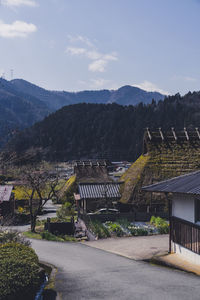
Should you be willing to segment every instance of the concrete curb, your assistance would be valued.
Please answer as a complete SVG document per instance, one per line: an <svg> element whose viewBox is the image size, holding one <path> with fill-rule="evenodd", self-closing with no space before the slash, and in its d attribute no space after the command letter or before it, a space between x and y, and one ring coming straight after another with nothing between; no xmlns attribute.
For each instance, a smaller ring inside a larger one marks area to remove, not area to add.
<svg viewBox="0 0 200 300"><path fill-rule="evenodd" d="M174 254L166 254L168 255L155 256L148 260L143 260L155 264L160 265L166 267L175 269L181 271L194 274L194 275L199 276L200 276L200 268L198 269L199 268L195 265L188 262L185 262L181 260L177 260L176 262L172 263L169 258L169 257Z"/></svg>

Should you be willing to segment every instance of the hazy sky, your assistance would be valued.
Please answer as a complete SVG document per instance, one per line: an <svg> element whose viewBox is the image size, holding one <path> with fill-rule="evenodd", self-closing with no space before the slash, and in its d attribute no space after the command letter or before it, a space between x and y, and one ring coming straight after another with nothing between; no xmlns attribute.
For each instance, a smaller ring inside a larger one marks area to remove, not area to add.
<svg viewBox="0 0 200 300"><path fill-rule="evenodd" d="M147 90L153 90L173 94L179 92L183 94L189 91L200 90L200 0L195 0L0 0L0 76L5 73L5 78L10 80L12 76L10 70L13 69L13 78L22 78L48 89L75 91L87 89L99 89L106 88L115 89L126 84L135 85Z"/></svg>

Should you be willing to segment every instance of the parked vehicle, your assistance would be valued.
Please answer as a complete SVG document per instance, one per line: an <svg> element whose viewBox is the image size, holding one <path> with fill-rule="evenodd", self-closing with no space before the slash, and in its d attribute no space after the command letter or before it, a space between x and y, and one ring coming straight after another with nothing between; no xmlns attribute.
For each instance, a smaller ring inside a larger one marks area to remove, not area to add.
<svg viewBox="0 0 200 300"><path fill-rule="evenodd" d="M119 212L119 210L117 209L105 208L104 208L97 210L97 211L92 213L88 213L88 215L101 214L118 214Z"/></svg>

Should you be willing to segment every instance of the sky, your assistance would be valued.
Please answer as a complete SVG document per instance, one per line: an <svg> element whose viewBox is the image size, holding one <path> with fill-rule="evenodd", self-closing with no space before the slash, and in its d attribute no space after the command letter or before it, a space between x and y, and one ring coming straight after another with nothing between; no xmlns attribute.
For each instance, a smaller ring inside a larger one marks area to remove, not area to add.
<svg viewBox="0 0 200 300"><path fill-rule="evenodd" d="M83 90L116 89L124 85L133 85L149 91L156 91L166 94L174 94L179 92L183 95L189 91L200 91L200 0L0 0L0 75L9 80L13 78L21 78L50 90L78 91Z"/></svg>

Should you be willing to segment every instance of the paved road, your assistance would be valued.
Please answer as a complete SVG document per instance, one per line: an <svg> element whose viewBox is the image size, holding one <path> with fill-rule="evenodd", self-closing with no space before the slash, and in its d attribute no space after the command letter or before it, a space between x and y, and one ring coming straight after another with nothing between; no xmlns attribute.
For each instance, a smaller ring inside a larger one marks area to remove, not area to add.
<svg viewBox="0 0 200 300"><path fill-rule="evenodd" d="M106 251L124 256L132 259L137 260L151 259L153 256L167 254L169 247L169 235L154 235L150 236L141 236L127 237L113 238L101 239L94 241L90 241L86 242L87 245L96 248L101 249Z"/></svg>
<svg viewBox="0 0 200 300"><path fill-rule="evenodd" d="M56 213L57 209L61 207L61 205L53 204L54 203L50 200L49 199L45 205L44 206L45 215L41 215L37 217L37 220L44 220L48 218L48 217L51 218L56 217ZM11 226L1 226L1 229L6 229L15 230L21 232L22 232L30 230L30 223L29 225L25 225Z"/></svg>
<svg viewBox="0 0 200 300"><path fill-rule="evenodd" d="M36 251L39 256L40 260L50 263L58 267L58 272L56 278L56 289L62 297L58 299L69 300L90 299L94 300L98 299L119 300L123 299L132 300L162 300L186 300L190 299L195 300L200 300L200 279L194 275L162 267L154 266L144 262L131 260L102 250L89 247L79 243L63 243L43 241L36 240L32 240L32 246Z"/></svg>

